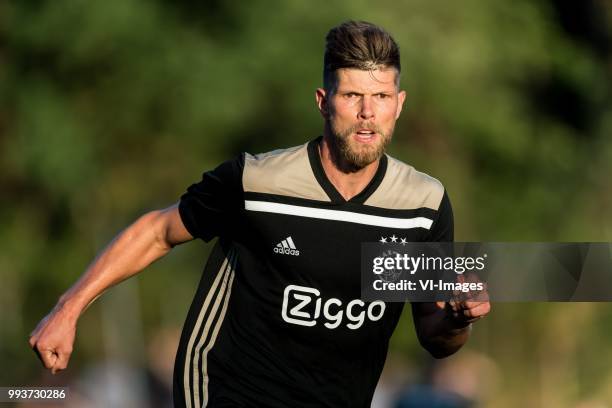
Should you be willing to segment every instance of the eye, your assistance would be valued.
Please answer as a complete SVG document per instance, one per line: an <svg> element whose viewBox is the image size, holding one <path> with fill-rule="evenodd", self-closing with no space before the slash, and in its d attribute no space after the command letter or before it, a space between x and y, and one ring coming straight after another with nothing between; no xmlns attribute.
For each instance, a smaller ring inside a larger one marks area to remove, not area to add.
<svg viewBox="0 0 612 408"><path fill-rule="evenodd" d="M353 92L350 92L345 94L345 97L350 98L354 98L358 96L358 94Z"/></svg>
<svg viewBox="0 0 612 408"><path fill-rule="evenodd" d="M390 95L383 93L376 94L378 95L376 96L380 99L386 99L390 97Z"/></svg>

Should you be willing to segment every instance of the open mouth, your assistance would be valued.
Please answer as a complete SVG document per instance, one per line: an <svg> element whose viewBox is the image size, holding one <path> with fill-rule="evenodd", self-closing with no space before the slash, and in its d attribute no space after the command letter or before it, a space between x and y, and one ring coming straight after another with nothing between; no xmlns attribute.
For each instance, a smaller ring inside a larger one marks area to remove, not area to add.
<svg viewBox="0 0 612 408"><path fill-rule="evenodd" d="M372 130L368 129L361 129L356 132L355 131L356 138L358 141L365 142L370 142L374 140L377 134L377 133Z"/></svg>

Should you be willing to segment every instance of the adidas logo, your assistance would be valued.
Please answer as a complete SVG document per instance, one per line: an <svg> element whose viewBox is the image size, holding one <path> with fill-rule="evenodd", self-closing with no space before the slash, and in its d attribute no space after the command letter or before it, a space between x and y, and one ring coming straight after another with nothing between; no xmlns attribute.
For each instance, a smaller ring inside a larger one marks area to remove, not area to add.
<svg viewBox="0 0 612 408"><path fill-rule="evenodd" d="M291 237L291 235L276 245L273 249L274 252L280 254L284 254L296 256L299 256L299 251L296 247Z"/></svg>

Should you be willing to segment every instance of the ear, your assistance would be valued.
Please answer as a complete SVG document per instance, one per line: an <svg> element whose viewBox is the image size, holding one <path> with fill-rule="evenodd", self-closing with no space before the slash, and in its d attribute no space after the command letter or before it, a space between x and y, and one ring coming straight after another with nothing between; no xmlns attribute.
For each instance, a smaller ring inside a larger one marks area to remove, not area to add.
<svg viewBox="0 0 612 408"><path fill-rule="evenodd" d="M395 119L397 120L399 117L402 110L403 106L406 96L406 92L403 90L398 93L398 104Z"/></svg>
<svg viewBox="0 0 612 408"><path fill-rule="evenodd" d="M323 88L317 88L315 95L317 105L320 112L323 117L323 118L327 119L328 118L329 110L326 90Z"/></svg>

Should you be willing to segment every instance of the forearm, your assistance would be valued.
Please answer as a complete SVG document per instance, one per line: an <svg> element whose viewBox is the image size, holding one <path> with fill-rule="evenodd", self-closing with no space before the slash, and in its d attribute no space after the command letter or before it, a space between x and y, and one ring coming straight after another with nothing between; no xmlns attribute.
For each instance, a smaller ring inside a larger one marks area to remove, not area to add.
<svg viewBox="0 0 612 408"><path fill-rule="evenodd" d="M62 308L67 316L76 320L89 305L108 288L136 274L153 262L166 254L171 250L171 246L166 243L163 226L161 224L163 211L154 211L144 215L114 238L98 255L75 284L59 298L58 307Z"/></svg>
<svg viewBox="0 0 612 408"><path fill-rule="evenodd" d="M446 307L442 307L433 303L413 303L412 306L416 332L421 345L436 358L441 358L449 356L459 350L467 341L470 335L471 329L471 324L467 321L453 316Z"/></svg>

